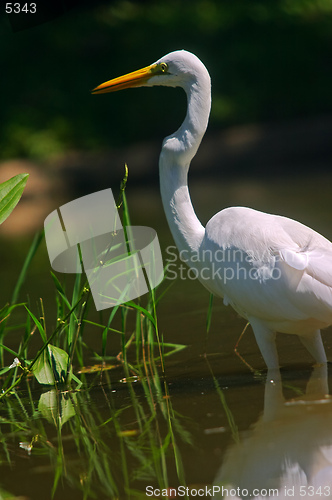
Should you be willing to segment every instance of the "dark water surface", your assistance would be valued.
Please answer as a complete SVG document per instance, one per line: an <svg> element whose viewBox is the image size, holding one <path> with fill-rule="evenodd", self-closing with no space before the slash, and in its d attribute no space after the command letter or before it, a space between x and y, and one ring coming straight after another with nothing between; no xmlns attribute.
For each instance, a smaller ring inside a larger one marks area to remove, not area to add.
<svg viewBox="0 0 332 500"><path fill-rule="evenodd" d="M0 498L41 499L54 499L167 498L184 498L189 497L222 498L222 486L225 498L332 498L332 405L328 395L330 378L327 367L313 367L311 358L295 336L278 335L281 373L267 373L250 327L239 344L239 352L254 372L234 353L234 347L246 323L219 299L214 300L210 332L206 333L209 293L184 272L183 279L176 279L158 305L158 328L165 342L181 344L188 347L165 359L165 372L148 366L142 378L134 378L121 366L87 375L81 391L60 392L43 388L32 380L25 381L16 393L7 397L0 407L0 487L12 495L6 496L0 488ZM228 181L223 184L217 180L191 182L191 193L198 215L204 223L223 206L239 204L292 217L314 228L331 239L332 231L330 177L293 177L283 179ZM135 189L129 185L127 195L133 224L150 226L157 230L166 261L168 255L166 250L173 242L166 226L157 188ZM21 301L28 295L32 307L42 297L51 329L54 322L54 288L50 279L45 245L39 250L22 292ZM2 274L9 284L23 260L23 246L4 241L1 248ZM84 341L97 352L101 351L101 333L89 328ZM328 358L332 360L331 328L323 334ZM120 339L109 340L108 355L120 352ZM20 340L20 332L15 332L7 342L13 346ZM2 304L9 298L4 288L1 293ZM133 345L129 350L129 359L136 349ZM87 364L96 362L92 355Z"/></svg>

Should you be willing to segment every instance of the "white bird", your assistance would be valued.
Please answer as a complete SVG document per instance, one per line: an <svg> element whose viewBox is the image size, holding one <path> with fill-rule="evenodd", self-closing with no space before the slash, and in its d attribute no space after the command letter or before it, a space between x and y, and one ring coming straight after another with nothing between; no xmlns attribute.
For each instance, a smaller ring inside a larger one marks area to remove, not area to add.
<svg viewBox="0 0 332 500"><path fill-rule="evenodd" d="M123 76L108 81L95 88L92 93L105 93L132 87L160 85L183 88L187 95L187 114L180 128L173 134L164 139L159 161L160 185L162 200L169 226L181 256L186 258L188 265L196 270L197 276L209 291L224 298L224 304L230 304L243 317L251 323L258 346L269 369L279 368L278 356L275 341L276 331L297 335L318 363L326 363L326 357L320 330L332 324L332 244L327 239L301 223L282 216L272 215L243 207L226 208L212 217L204 228L197 217L190 198L187 179L190 162L196 153L207 127L211 104L211 83L209 73L201 61L192 53L180 50L168 54L151 65Z"/></svg>

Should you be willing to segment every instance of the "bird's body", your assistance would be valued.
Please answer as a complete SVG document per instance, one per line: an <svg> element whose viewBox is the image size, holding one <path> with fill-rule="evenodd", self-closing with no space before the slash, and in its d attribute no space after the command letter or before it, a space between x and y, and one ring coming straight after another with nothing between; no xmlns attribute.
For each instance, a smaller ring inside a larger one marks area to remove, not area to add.
<svg viewBox="0 0 332 500"><path fill-rule="evenodd" d="M195 55L185 51L176 51L165 56L151 66L105 83L94 89L93 93L103 93L134 86L146 86L161 85L182 87L187 94L188 104L186 118L178 130L164 140L159 163L161 195L168 223L180 254L185 254L188 265L196 270L197 276L207 289L216 295L224 298L225 304L230 304L237 312L251 323L256 339L268 368L278 368L278 358L275 343L276 331L298 335L317 362L327 362L319 330L332 324L332 243L313 230L293 220L243 207L226 208L212 217L204 229L197 217L191 202L187 181L188 169L207 127L211 103L211 87L209 75L205 67Z"/></svg>
<svg viewBox="0 0 332 500"><path fill-rule="evenodd" d="M213 280L212 287L214 293L222 294L225 301L230 303L241 315L249 320L253 318L258 319L271 329L281 332L302 335L310 333L313 327L320 328L328 326L332 318L332 289L326 284L325 262L322 258L322 252L330 251L332 256L332 243L302 224L287 218L268 214L242 207L234 207L219 212L207 224L202 246L213 250L214 255L220 247L220 235L223 235L223 248L226 248L222 280Z"/></svg>

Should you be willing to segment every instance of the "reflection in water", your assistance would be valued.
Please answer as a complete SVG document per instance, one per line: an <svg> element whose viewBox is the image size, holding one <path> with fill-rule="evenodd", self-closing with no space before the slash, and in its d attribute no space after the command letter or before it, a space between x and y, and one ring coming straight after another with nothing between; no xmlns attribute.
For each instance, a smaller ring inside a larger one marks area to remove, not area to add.
<svg viewBox="0 0 332 500"><path fill-rule="evenodd" d="M262 395L262 385L248 375L241 379L222 376L225 389L221 388L212 373L203 378L193 379L192 392L188 391L188 383L180 384L160 379L157 372L133 377L122 378L122 383L111 382L109 372L104 372L102 385L99 378L87 379L84 388L78 392L50 390L38 394L27 379L27 391L13 392L12 397L4 399L0 411L0 498L7 491L30 500L37 498L51 498L54 492L54 500L113 499L146 498L147 485L169 498L172 490L181 496L179 486L188 487L190 491L212 491L211 480L215 477L214 485L230 492L224 499L302 499L300 492L307 493L307 498L321 499L332 497L332 400L327 394L327 366L319 366L314 369L304 396L288 401L283 398L280 372L269 372L266 383L263 414L251 430L241 437L238 432L240 412L245 415L244 427L257 418L250 415L248 401L252 400L260 404L253 394ZM223 458L222 466L218 474L215 467L216 449L223 450L232 435L236 443L230 446ZM213 437L206 431L211 418L222 432ZM121 369L112 376L119 379L123 374ZM298 387L295 383L290 389L298 393ZM261 494L250 495L256 488Z"/></svg>
<svg viewBox="0 0 332 500"><path fill-rule="evenodd" d="M306 395L286 402L282 393L282 385L279 371L268 372L265 390L264 412L249 434L229 448L215 482L223 491L224 495L218 498L233 499L254 498L258 500L265 498L288 499L292 497L298 499L303 498L332 498L332 399L328 396L327 373L327 364L315 367L306 389Z"/></svg>
<svg viewBox="0 0 332 500"><path fill-rule="evenodd" d="M140 376L140 384L134 384L138 378L127 377L121 388L111 383L77 392L52 389L42 393L37 401L30 391L30 399L15 392L15 397L5 401L6 405L0 408L0 460L1 470L0 500L7 497L3 496L11 486L19 494L28 494L24 499L45 498L80 500L93 498L108 499L130 498L130 492L144 481L154 482L164 489L168 489L169 473L165 455L172 455L177 467L177 479L182 484L186 483L182 473L181 457L178 448L178 441L190 443L189 434L173 411L167 387L163 385L155 373L149 379ZM29 471L29 479L12 482L3 472L6 463L14 470L14 477L25 477L24 471L12 465L21 458L25 458L24 469ZM8 498L21 498L12 494Z"/></svg>

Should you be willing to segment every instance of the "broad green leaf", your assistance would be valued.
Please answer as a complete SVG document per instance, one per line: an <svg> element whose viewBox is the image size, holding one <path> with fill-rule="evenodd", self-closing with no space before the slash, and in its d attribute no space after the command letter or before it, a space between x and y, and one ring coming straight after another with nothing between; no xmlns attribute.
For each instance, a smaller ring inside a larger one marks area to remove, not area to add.
<svg viewBox="0 0 332 500"><path fill-rule="evenodd" d="M55 379L53 373L53 371L50 366L48 360L48 356L46 350L44 350L37 360L33 366L32 370L37 380L40 384L47 385L55 385Z"/></svg>
<svg viewBox="0 0 332 500"><path fill-rule="evenodd" d="M56 383L65 383L67 380L68 369L70 364L70 359L68 354L63 350L57 347L52 345L48 345L48 349L52 366L54 376Z"/></svg>
<svg viewBox="0 0 332 500"><path fill-rule="evenodd" d="M42 394L39 400L38 406L38 410L40 411L44 418L45 418L51 423L57 425L58 417L58 401L57 397L58 395L56 389L52 389Z"/></svg>
<svg viewBox="0 0 332 500"><path fill-rule="evenodd" d="M49 422L53 423L56 427L60 426L60 429L63 424L75 415L75 410L70 398L67 397L67 395L61 393L59 394L55 389L51 389L51 390L42 394L39 401L38 408L41 413Z"/></svg>
<svg viewBox="0 0 332 500"><path fill-rule="evenodd" d="M0 184L0 224L4 222L13 210L19 201L21 197L25 187L29 174L19 174L6 181Z"/></svg>
<svg viewBox="0 0 332 500"><path fill-rule="evenodd" d="M70 361L69 355L64 350L52 345L47 346L48 351L44 350L35 363L32 368L33 373L40 384L47 385L64 384L71 375L71 368L69 371Z"/></svg>

